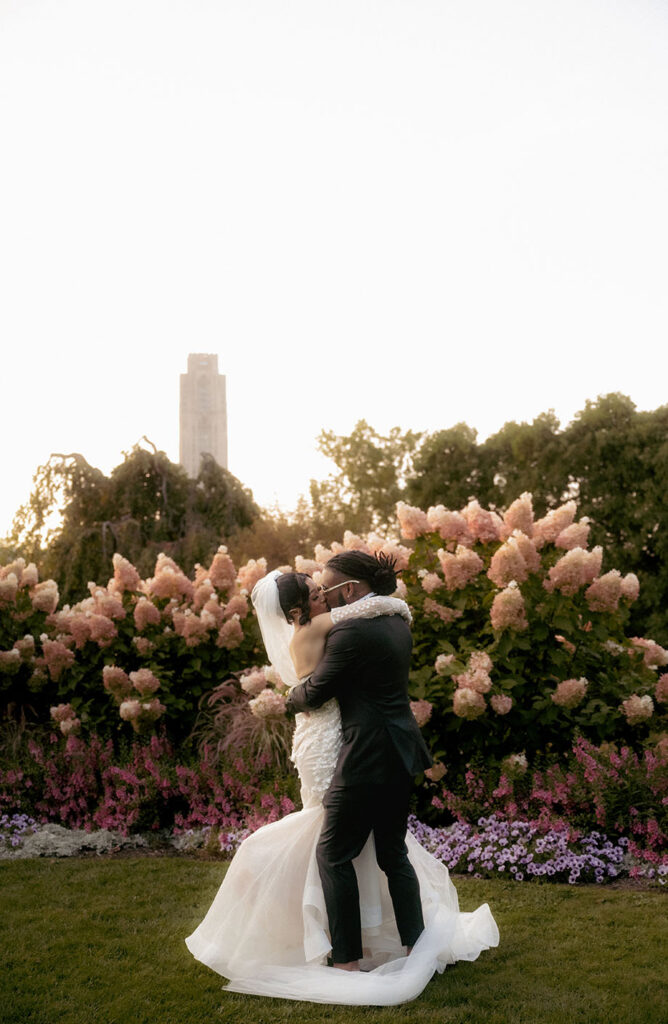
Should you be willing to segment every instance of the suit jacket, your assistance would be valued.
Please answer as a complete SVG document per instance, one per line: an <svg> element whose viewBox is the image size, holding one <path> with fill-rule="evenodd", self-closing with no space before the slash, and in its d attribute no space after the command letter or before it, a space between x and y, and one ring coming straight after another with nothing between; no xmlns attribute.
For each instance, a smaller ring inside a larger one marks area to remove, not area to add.
<svg viewBox="0 0 668 1024"><path fill-rule="evenodd" d="M323 657L310 679L292 689L287 702L297 711L316 709L334 696L340 704L343 733L343 741L333 781L345 785L386 782L403 767L409 774L414 775L430 766L432 761L410 707L407 686L412 644L410 629L401 616L379 616L371 619L348 619L334 626L328 636Z"/></svg>

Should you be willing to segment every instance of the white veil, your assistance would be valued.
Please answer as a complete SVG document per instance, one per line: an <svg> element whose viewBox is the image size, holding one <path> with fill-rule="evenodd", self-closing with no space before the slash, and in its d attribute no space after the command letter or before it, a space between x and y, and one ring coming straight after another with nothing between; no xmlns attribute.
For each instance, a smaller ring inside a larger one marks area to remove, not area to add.
<svg viewBox="0 0 668 1024"><path fill-rule="evenodd" d="M278 570L274 570L258 581L252 590L251 599L256 611L264 645L270 662L278 672L283 682L290 687L299 683L289 651L289 646L295 628L288 623L280 607L277 583L277 577L283 574Z"/></svg>

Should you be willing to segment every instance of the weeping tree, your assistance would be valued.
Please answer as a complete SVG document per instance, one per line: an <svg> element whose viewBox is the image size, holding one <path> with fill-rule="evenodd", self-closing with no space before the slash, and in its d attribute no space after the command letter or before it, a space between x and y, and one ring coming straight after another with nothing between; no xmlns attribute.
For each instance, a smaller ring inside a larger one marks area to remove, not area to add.
<svg viewBox="0 0 668 1024"><path fill-rule="evenodd" d="M133 562L142 575L150 575L159 550L168 553L187 572L210 559L217 547L254 522L259 513L250 492L230 473L218 465L211 455L203 455L198 476L191 480L181 466L175 464L144 437L108 475L90 465L80 453L54 453L35 473L30 499L17 511L7 548L38 564L41 576L57 580L62 601L73 602L85 595L89 580L104 581L111 573L111 558L116 551Z"/></svg>

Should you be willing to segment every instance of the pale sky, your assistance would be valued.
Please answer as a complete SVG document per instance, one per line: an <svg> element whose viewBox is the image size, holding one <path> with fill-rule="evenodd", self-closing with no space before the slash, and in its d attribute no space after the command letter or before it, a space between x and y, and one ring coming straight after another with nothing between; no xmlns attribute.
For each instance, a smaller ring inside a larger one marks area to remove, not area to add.
<svg viewBox="0 0 668 1024"><path fill-rule="evenodd" d="M0 327L3 431L0 536L29 492L33 471L54 451L76 451L107 472L144 433L177 461L179 380L190 352L215 352L228 383L230 468L265 506L277 500L288 509L331 465L316 454L315 439L322 427L348 434L361 417L381 432L393 426L432 431L465 421L486 437L510 420L529 420L552 407L564 424L596 395L621 390L645 410L665 404L668 297L668 4L641 0L15 0L0 0Z"/></svg>

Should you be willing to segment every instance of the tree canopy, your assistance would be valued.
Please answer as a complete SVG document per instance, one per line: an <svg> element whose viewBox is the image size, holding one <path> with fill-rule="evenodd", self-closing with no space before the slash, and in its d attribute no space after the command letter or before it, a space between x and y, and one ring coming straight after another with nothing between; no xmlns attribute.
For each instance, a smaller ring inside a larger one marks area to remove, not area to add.
<svg viewBox="0 0 668 1024"><path fill-rule="evenodd" d="M15 516L10 547L39 565L42 576L55 578L64 601L78 600L86 591L88 580L102 580L111 573L111 558L116 551L133 562L144 575L148 575L159 551L165 551L188 573L196 562L207 562L217 547L254 522L259 513L250 492L228 471L220 467L210 455L203 455L197 479L190 479L182 467L173 463L149 441L148 448L137 443L108 476L89 464L80 453L54 453L35 473L31 497Z"/></svg>

